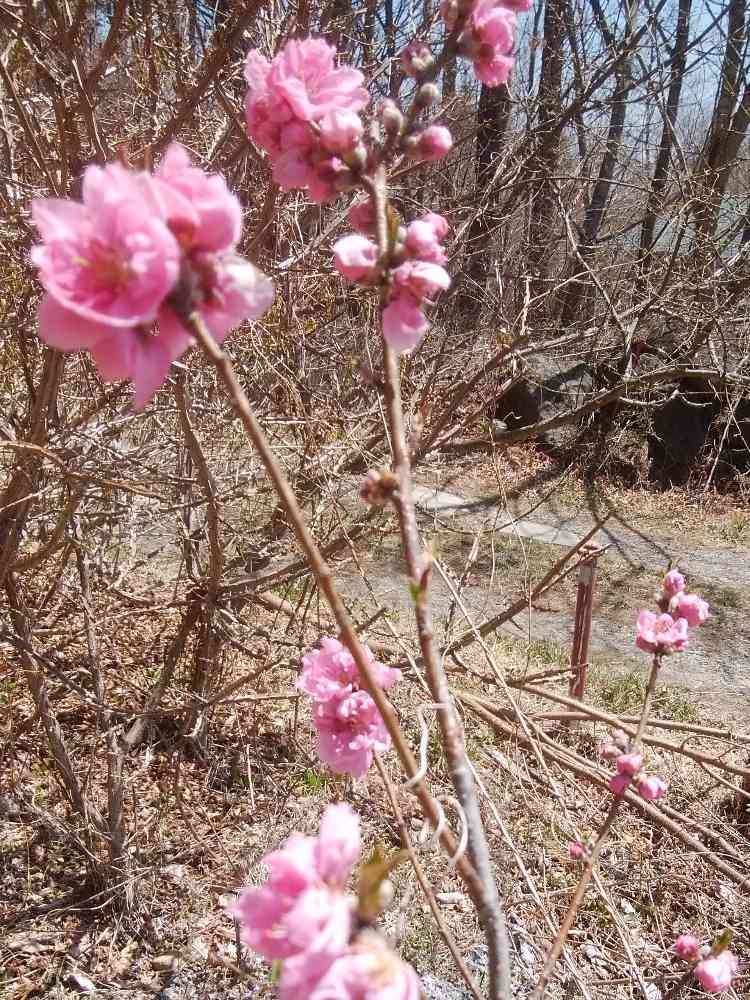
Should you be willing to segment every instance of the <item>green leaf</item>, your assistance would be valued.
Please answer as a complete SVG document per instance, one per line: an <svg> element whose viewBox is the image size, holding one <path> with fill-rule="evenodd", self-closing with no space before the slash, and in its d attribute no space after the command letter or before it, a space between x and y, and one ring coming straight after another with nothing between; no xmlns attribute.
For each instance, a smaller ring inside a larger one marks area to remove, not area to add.
<svg viewBox="0 0 750 1000"><path fill-rule="evenodd" d="M712 950L713 954L717 955L729 948L732 942L733 934L732 930L726 927L715 940L712 946Z"/></svg>
<svg viewBox="0 0 750 1000"><path fill-rule="evenodd" d="M378 916L382 908L381 902L382 898L381 890L383 883L394 869L408 858L408 852L404 850L397 851L387 858L382 849L377 845L371 856L361 867L358 882L358 915L365 922L371 922Z"/></svg>

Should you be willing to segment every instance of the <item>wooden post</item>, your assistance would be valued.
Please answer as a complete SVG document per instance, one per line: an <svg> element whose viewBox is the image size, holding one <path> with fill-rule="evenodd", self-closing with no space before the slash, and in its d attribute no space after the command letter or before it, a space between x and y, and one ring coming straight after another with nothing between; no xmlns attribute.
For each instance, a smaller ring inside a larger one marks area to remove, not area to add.
<svg viewBox="0 0 750 1000"><path fill-rule="evenodd" d="M588 668L589 645L591 630L594 591L598 553L598 548L581 564L579 570L573 641L571 653L571 675L569 695L578 699L584 699Z"/></svg>

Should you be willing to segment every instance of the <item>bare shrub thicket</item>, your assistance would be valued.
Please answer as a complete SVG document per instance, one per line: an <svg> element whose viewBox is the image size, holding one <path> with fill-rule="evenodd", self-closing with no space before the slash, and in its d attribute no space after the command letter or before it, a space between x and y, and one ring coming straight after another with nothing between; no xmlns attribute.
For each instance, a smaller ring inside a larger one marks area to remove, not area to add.
<svg viewBox="0 0 750 1000"><path fill-rule="evenodd" d="M237 811L245 796L266 825L252 854L276 843L322 786L293 688L302 651L336 626L295 540L288 517L210 366L197 350L184 357L147 411L132 413L128 385L103 385L86 354L62 356L43 347L34 330L39 289L29 263L32 196L77 196L84 165L117 159L136 165L155 163L175 138L228 181L245 208L244 253L275 278L278 299L267 317L231 335L226 349L326 558L350 580L341 590L354 624L380 656L407 668L412 686L396 700L406 731L418 747L421 661L403 609L383 606L371 579L392 573L397 523L392 514L365 508L357 498L361 474L391 461L375 300L368 290L346 290L330 268L330 243L344 226L344 200L322 209L274 187L265 160L244 133L242 62L251 45L270 53L295 32L321 32L368 75L375 97L410 93L395 56L417 30L440 36L437 4L173 0L0 2L0 469L0 702L3 717L0 786L3 815L22 823L31 845L64 844L64 860L29 855L42 883L51 872L56 891L23 897L10 877L6 918L14 927L72 905L100 913L111 905L145 949L185 947L209 877L203 872L188 913L173 910L175 931L142 932L168 894L158 872L208 859L227 889L239 885L249 862ZM392 179L391 198L405 218L436 207L451 220L453 289L442 301L429 337L402 366L402 390L416 475L445 485L459 457L542 442L530 463L573 456L636 481L730 483L741 491L747 471L749 193L744 149L750 114L750 13L745 0L724 3L549 0L526 16L510 88L479 88L453 59L441 74L443 115L457 141L440 166L406 166ZM460 598L477 557L474 549L445 581L453 600L439 639L465 725L517 951L530 934L538 958L564 911L567 866L551 851L593 824L606 783L589 735L557 724L612 716L568 700L556 683L567 667L518 661L495 638L497 629L570 577L583 556L579 547L510 581L482 617L464 616ZM737 895L747 880L747 736L674 719L648 731L646 742L684 789L663 809L634 800L626 836L594 883L599 901L583 914L583 927L597 959L566 951L565 975L587 995L646 995L651 980L677 980L666 951L676 933L698 919L706 935L729 923L747 946L747 913ZM405 876L396 882L403 909L395 928L422 964L438 961L407 918L414 887ZM629 878L643 884L632 895L647 914L633 937L616 898ZM457 911L443 932L468 947L478 930ZM407 794L390 788L406 814L400 833L417 823L419 810ZM456 890L454 873L434 860L433 883ZM369 819L379 836L389 805L371 805ZM447 783L446 767L435 754L434 781ZM387 799L371 778L370 803Z"/></svg>

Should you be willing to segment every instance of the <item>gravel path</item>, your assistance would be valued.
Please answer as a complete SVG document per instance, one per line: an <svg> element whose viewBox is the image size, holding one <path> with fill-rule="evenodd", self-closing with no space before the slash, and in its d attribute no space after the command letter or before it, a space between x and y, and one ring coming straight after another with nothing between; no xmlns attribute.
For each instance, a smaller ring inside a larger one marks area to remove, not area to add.
<svg viewBox="0 0 750 1000"><path fill-rule="evenodd" d="M725 716L741 718L750 706L750 629L745 612L739 608L719 606L710 627L694 632L690 650L666 661L661 675L666 682L680 684L701 694L706 706ZM612 546L602 558L613 561L625 574L630 566L660 573L671 559L676 560L692 581L727 587L733 595L750 582L750 560L746 551L725 547L681 547L682 538L648 538L621 518L612 518L593 540ZM466 498L425 487L417 487L415 498L423 517L436 517L445 524L473 530L491 522L497 531L561 548L560 552L576 543L595 523L583 515L559 515L546 511L518 519L491 500ZM592 624L591 648L595 660L597 652L645 669L644 658L634 650L633 625L605 617L606 610L600 609ZM502 630L517 638L529 637L569 644L572 637L572 616L567 606L558 611L548 609L525 611L515 622L504 625ZM367 564L368 581L379 603L410 616L411 602L400 562L375 560ZM462 597L477 622L496 613L506 603L480 586L468 586ZM450 592L436 573L433 588L433 607L438 618L447 614L451 601ZM365 599L369 590L359 576L347 571L343 577L345 593Z"/></svg>

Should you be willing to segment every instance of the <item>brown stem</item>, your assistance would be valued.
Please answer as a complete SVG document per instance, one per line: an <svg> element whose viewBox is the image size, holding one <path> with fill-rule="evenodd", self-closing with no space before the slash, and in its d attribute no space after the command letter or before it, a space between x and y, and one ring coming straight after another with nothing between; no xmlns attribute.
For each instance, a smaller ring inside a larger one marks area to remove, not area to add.
<svg viewBox="0 0 750 1000"><path fill-rule="evenodd" d="M208 358L214 365L248 437L254 446L288 515L299 543L309 563L318 585L331 609L339 629L341 641L346 645L356 663L363 686L372 697L382 717L407 776L412 779L418 772L418 767L391 705L373 676L362 646L334 584L331 573L310 531L290 485L277 460L227 357L211 336L198 312L185 312L177 303L172 306L177 309L181 320L195 337ZM482 881L467 856L458 859L456 866L475 905L480 906L483 895ZM439 821L442 810L421 780L414 788L426 816L435 827ZM445 851L452 856L456 850L456 839L446 827L439 838Z"/></svg>
<svg viewBox="0 0 750 1000"><path fill-rule="evenodd" d="M375 763L379 773L398 824L404 848L408 853L417 879L427 901L441 935L452 956L458 970L475 1000L484 1000L481 993L465 963L462 955L444 920L438 904L412 843L408 828L398 801L393 784L380 758L376 754Z"/></svg>
<svg viewBox="0 0 750 1000"><path fill-rule="evenodd" d="M423 551L418 532L412 489L410 458L405 432L397 356L383 337L384 376L387 413L394 467L398 483L396 502L404 557L407 566L414 605L418 636L430 692L438 708L437 713L443 747L453 786L466 818L471 858L482 884L481 902L478 908L488 947L490 994L492 1000L511 997L510 960L504 909L497 888L472 772L467 759L461 727L456 713L442 659L435 643L429 593L430 560ZM372 186L381 263L388 265L387 208L386 174L384 167L379 167Z"/></svg>
<svg viewBox="0 0 750 1000"><path fill-rule="evenodd" d="M569 933L576 919L579 907L583 899L595 867L624 799L622 795L616 795L598 833L597 838L588 855L585 866L559 930L547 956L545 964L530 1000L541 1000L545 993L548 984ZM634 752L637 750L646 727L656 684L660 661L659 657L655 656L652 662L647 688L637 730L631 745Z"/></svg>

